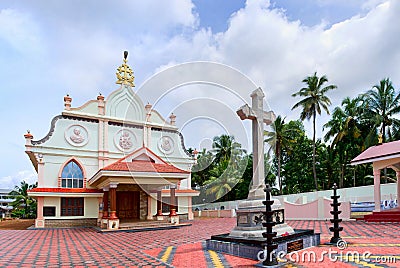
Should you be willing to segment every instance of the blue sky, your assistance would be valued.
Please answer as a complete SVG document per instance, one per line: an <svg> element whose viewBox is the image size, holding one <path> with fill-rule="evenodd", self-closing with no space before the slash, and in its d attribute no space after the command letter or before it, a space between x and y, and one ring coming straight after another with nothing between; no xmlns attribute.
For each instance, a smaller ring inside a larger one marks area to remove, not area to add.
<svg viewBox="0 0 400 268"><path fill-rule="evenodd" d="M350 18L355 15L359 14L363 14L363 5L366 1L358 0L303 0L270 0L271 7L285 10L285 13L288 19L294 21L299 20L303 25L310 26L314 26L324 22L329 26ZM195 11L200 15L200 26L206 28L210 27L214 33L224 31L228 28L229 20L232 14L245 6L246 2L245 0L196 0L192 2L195 4Z"/></svg>
<svg viewBox="0 0 400 268"><path fill-rule="evenodd" d="M290 111L296 100L289 95L301 87L301 80L315 71L327 75L330 82L338 85L338 89L330 95L335 107L346 96L352 97L370 88L384 77L390 77L397 89L400 85L400 26L400 1L392 0L270 0L241 1L237 0L176 0L166 1L160 0L138 1L125 0L113 1L77 1L18 0L0 2L0 76L1 80L0 117L2 128L0 135L1 160L0 169L0 188L11 187L23 179L33 182L37 177L25 152L23 135L29 128L37 140L48 133L51 119L62 112L64 94L69 93L73 98L72 106L79 106L101 93L107 95L116 89L115 80L115 70L121 63L122 51L129 50L129 62L135 73L137 87L152 75L169 66L195 60L219 62L234 67L249 77L266 92L268 103L275 113L285 115L289 119L298 119L298 111ZM203 126L191 125L178 121L178 125L187 127L184 132L188 147L199 147L221 131L220 127L211 128L206 137L197 135L196 129ZM160 107L163 115L168 116L170 109L167 99L165 107ZM317 119L320 127L329 117L323 116ZM140 92L140 96L146 103L149 92ZM187 88L179 97L190 96L192 92ZM227 103L238 104L233 100L221 98ZM323 135L320 129L317 136Z"/></svg>

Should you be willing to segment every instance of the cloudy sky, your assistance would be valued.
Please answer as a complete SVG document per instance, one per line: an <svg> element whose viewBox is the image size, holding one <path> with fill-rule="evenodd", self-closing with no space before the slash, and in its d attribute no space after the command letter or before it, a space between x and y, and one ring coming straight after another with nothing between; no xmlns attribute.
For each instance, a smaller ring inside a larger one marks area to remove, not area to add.
<svg viewBox="0 0 400 268"><path fill-rule="evenodd" d="M284 115L289 119L297 119L300 111L290 111L296 100L290 95L302 87L301 80L316 71L320 74L326 74L330 82L337 85L338 89L330 95L333 102L332 109L346 96L352 97L370 88L383 78L390 77L398 90L400 83L400 1L394 0L369 1L359 0L236 0L161 0L135 1L131 0L103 1L92 0L80 1L15 0L0 2L0 78L1 83L0 112L1 125L0 140L0 188L11 188L23 178L32 183L36 178L32 166L24 151L24 134L28 128L38 140L48 133L51 119L63 110L63 95L69 93L73 99L73 106L79 106L99 93L107 95L117 88L115 84L115 70L121 63L123 50L129 50L129 63L135 73L135 84L144 103L151 100L151 92L140 92L140 85L159 71L176 64L193 61L213 61L231 66L247 76L265 91L269 106L278 114ZM218 98L218 89L203 88L199 85L181 89L158 103L157 107L165 117L171 110L179 112L176 104L170 103L177 95L184 104L185 97L199 96L186 109L200 109L202 105L196 102L211 92L216 95L213 101L234 110L240 102L234 98ZM233 134L219 118L208 121L213 126L199 133L207 120L191 123L190 117L180 121L178 112L178 126L183 128L188 147L202 147L212 136L224 131ZM317 119L321 126L328 117L324 116ZM317 136L323 135L321 128Z"/></svg>

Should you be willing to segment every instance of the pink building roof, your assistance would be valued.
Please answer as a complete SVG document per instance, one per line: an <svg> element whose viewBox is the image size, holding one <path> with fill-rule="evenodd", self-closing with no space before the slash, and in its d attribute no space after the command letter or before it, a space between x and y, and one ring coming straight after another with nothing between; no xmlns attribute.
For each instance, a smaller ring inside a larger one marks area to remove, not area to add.
<svg viewBox="0 0 400 268"><path fill-rule="evenodd" d="M400 140L396 141L390 142L384 143L380 145L373 146L369 148L363 152L351 161L351 164L357 164L368 163L386 159L390 159L398 157L400 157Z"/></svg>

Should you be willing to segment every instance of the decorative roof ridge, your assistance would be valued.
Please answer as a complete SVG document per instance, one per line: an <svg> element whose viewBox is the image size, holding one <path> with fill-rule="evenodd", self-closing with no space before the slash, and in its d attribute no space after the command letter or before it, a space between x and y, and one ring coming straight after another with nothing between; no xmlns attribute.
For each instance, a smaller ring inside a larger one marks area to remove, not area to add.
<svg viewBox="0 0 400 268"><path fill-rule="evenodd" d="M39 140L32 140L32 145L38 145L43 143L50 139L50 138L53 134L55 129L55 125L58 120L61 119L75 120L91 122L98 123L98 119L90 119L82 117L66 115L61 114L56 116L52 118L50 129L46 136Z"/></svg>
<svg viewBox="0 0 400 268"><path fill-rule="evenodd" d="M80 111L84 108L88 107L91 103L98 103L98 100L92 99L91 99L87 101L80 106L78 107L71 107L69 111L68 109L68 112L73 113L80 113Z"/></svg>

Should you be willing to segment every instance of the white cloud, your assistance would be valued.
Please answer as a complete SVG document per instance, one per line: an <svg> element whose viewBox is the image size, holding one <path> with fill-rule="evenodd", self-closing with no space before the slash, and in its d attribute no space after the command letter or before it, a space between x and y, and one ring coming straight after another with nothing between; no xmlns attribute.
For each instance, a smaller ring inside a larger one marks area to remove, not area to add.
<svg viewBox="0 0 400 268"><path fill-rule="evenodd" d="M377 5L378 7L378 5L383 3L387 1L388 0L366 0L368 1L363 1L362 8L366 10L370 10L376 8Z"/></svg>
<svg viewBox="0 0 400 268"><path fill-rule="evenodd" d="M302 87L301 80L306 76L318 70L319 75L326 74L330 82L339 86L338 90L329 94L336 105L345 97L358 94L369 88L384 77L391 77L395 82L400 80L400 69L396 67L400 58L400 28L400 19L397 14L400 10L400 1L388 1L373 8L365 15L359 15L337 24L328 29L324 29L324 24L312 28L303 26L299 21L289 21L282 10L270 9L268 1L248 1L245 8L237 12L231 19L229 29L219 37L218 52L222 54L223 63L231 64L247 74L265 89L268 100L271 106L278 114L289 115L290 119L297 118L300 111L289 111L297 100L290 95Z"/></svg>
<svg viewBox="0 0 400 268"><path fill-rule="evenodd" d="M29 53L37 53L42 50L41 47L41 43L38 37L39 35L39 30L36 24L28 14L19 11L14 9L6 8L8 9L0 9L0 41L3 39L12 47L25 55Z"/></svg>
<svg viewBox="0 0 400 268"><path fill-rule="evenodd" d="M15 186L19 186L22 181L24 181L28 183L29 184L33 184L37 182L37 174L29 170L24 170L16 173L12 175L3 177L0 177L0 188L5 189L14 189Z"/></svg>

